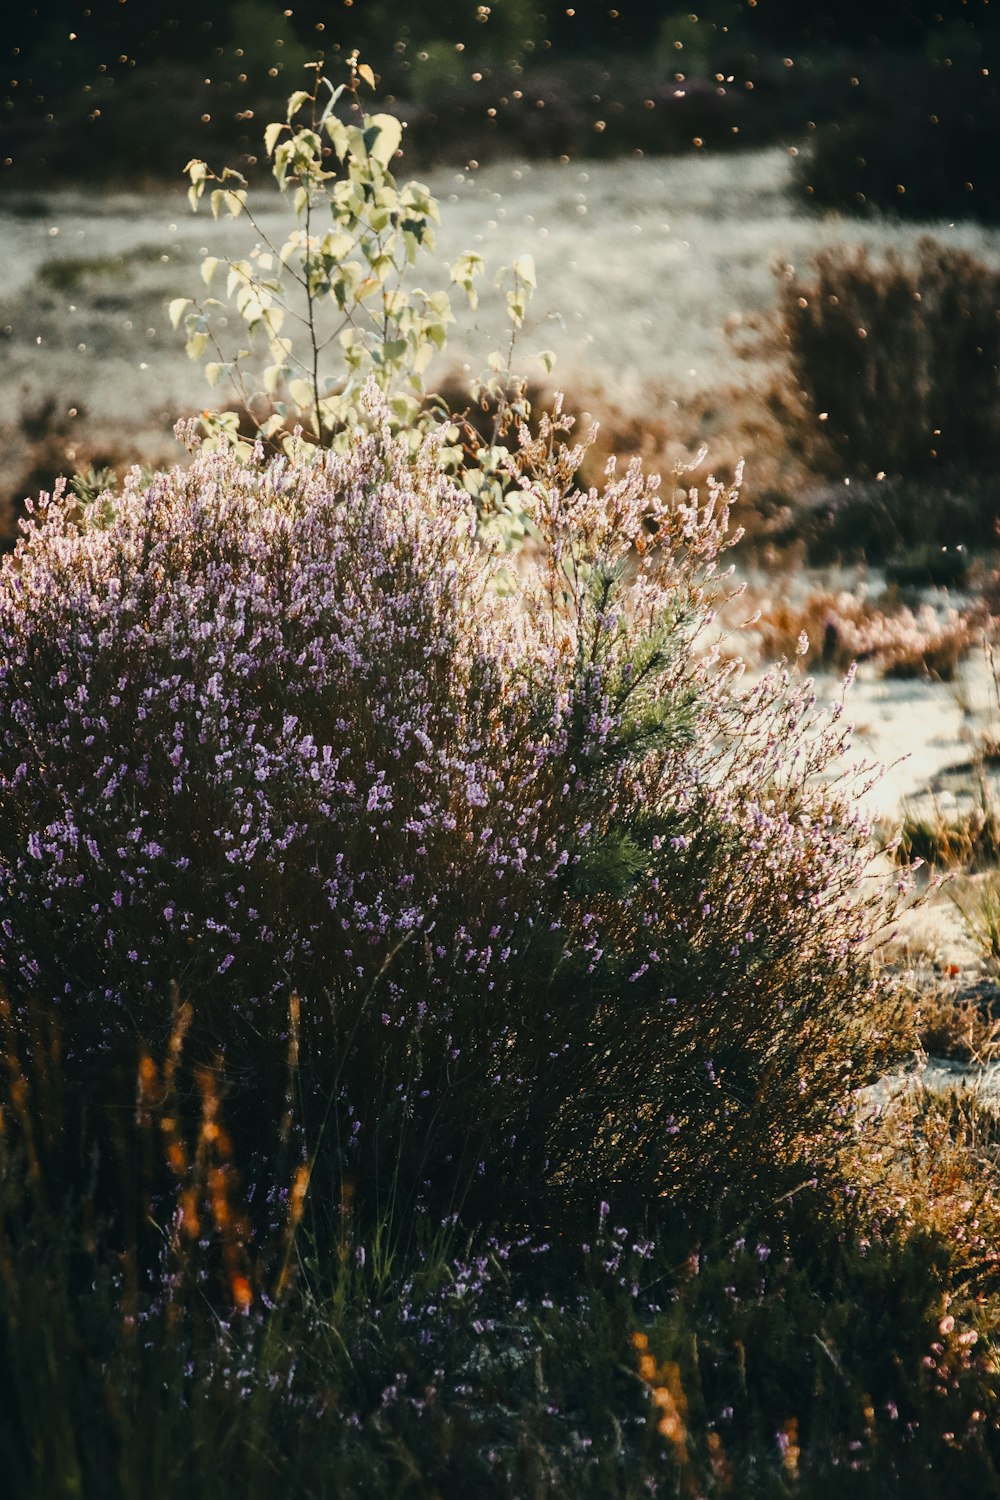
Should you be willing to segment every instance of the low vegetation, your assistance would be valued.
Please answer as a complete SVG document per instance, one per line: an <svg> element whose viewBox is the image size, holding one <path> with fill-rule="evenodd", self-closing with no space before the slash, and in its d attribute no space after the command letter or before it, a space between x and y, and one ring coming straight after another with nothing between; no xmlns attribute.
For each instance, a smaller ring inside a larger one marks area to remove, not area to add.
<svg viewBox="0 0 1000 1500"><path fill-rule="evenodd" d="M320 80L266 134L300 218L284 268L306 295L305 354L275 324L287 290L261 259L226 267L238 311L274 357L258 436L225 410L183 427L191 462L102 489L93 474L38 501L0 575L0 1461L12 1496L409 1495L561 1496L990 1494L1000 1488L1000 1182L993 1115L886 1080L917 1046L920 1018L883 959L909 876L882 860L844 764L843 711L818 712L809 681L784 662L747 682L719 642L718 614L733 606L729 486L677 476L665 494L637 460L581 484L588 453L558 406L529 425L526 392L502 363L475 390L495 414L487 433L419 399L425 344L442 340L446 305L390 286L431 231L436 204L398 192L388 168L398 137L385 118L295 120L320 100ZM190 352L241 378L243 356L210 349L213 310L178 299ZM351 330L333 371L322 370L317 294ZM508 291L512 333L522 324L531 267L521 260ZM245 212L241 178L218 177L216 211ZM454 280L468 294L477 268L466 256ZM194 200L211 174L190 163Z"/></svg>
<svg viewBox="0 0 1000 1500"><path fill-rule="evenodd" d="M1000 356L1000 275L975 257L927 238L920 241L913 264L891 251L878 261L863 250L827 249L817 253L807 274L781 276L781 336L787 348L792 379L803 393L811 418L817 465L829 472L869 481L881 476L921 480L957 469L979 472L994 465L1000 445L997 405Z"/></svg>
<svg viewBox="0 0 1000 1500"><path fill-rule="evenodd" d="M794 656L803 635L809 645L800 654L808 668L846 673L853 663L871 662L888 677L934 677L943 681L952 681L964 656L981 638L988 623L984 611L959 611L949 606L940 612L926 602L914 611L895 595L871 601L850 590L812 590L799 603L762 594L747 601L758 605L752 628L759 642L762 660Z"/></svg>
<svg viewBox="0 0 1000 1500"><path fill-rule="evenodd" d="M902 1192L900 1146L860 1150L851 1095L898 1048L893 1001L872 951L890 896L862 895L867 833L835 791L813 782L840 735L809 730L808 698L778 673L746 693L696 648L724 535L722 496L676 508L633 472L586 496L571 487L576 464L547 428L517 458L540 559L515 596L490 586L497 565L475 540L469 499L440 476L433 454L377 433L305 460L197 456L191 470L128 482L111 513L44 506L4 575L4 971L4 1436L17 1495L103 1482L111 1494L176 1493L180 1434L225 1459L202 1467L199 1494L293 1486L303 1493L483 1483L491 1494L556 1493L579 1471L594 1494L669 1493L679 1482L766 1495L796 1474L819 1495L848 1470L862 1487L913 1485L925 1469L994 1483L992 1189L965 1129L929 1115L952 1158L947 1192L921 1154ZM161 1415L153 1444L138 1423L154 1390ZM857 1306L882 1309L860 1339Z"/></svg>

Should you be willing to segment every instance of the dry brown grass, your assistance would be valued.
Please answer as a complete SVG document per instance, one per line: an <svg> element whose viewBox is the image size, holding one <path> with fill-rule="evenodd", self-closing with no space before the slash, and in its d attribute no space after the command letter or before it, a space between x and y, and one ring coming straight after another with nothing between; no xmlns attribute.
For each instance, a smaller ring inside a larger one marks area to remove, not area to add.
<svg viewBox="0 0 1000 1500"><path fill-rule="evenodd" d="M920 1047L926 1054L984 1067L1000 1057L1000 1014L996 1013L997 996L962 989L955 978L942 977L912 992L908 1000L913 1029Z"/></svg>
<svg viewBox="0 0 1000 1500"><path fill-rule="evenodd" d="M802 657L806 667L845 672L852 662L874 661L886 675L901 677L930 676L949 682L963 657L979 638L987 620L983 611L960 612L952 608L940 613L927 604L914 611L892 592L874 600L846 591L820 587L796 600L755 589L743 598L744 619L760 611L754 625L762 660Z"/></svg>

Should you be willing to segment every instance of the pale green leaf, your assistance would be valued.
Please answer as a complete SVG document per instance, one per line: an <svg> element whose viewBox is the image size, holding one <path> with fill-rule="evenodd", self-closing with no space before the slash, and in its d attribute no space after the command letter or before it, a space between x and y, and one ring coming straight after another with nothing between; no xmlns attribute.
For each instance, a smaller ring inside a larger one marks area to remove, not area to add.
<svg viewBox="0 0 1000 1500"><path fill-rule="evenodd" d="M427 298L427 306L444 322L454 322L454 317L451 308L450 300L446 291L438 291Z"/></svg>
<svg viewBox="0 0 1000 1500"><path fill-rule="evenodd" d="M329 115L324 123L334 149L339 159L343 160L347 155L349 148L349 142L347 128L335 115Z"/></svg>
<svg viewBox="0 0 1000 1500"><path fill-rule="evenodd" d="M373 197L373 203L377 207L386 209L394 213L400 207L400 198L398 193L389 181L385 181L377 189Z"/></svg>
<svg viewBox="0 0 1000 1500"><path fill-rule="evenodd" d="M508 313L516 328L522 325L526 311L526 304L523 293L508 292L507 297Z"/></svg>
<svg viewBox="0 0 1000 1500"><path fill-rule="evenodd" d="M386 170L401 142L402 132L400 121L393 116L386 114L379 114L366 118L363 136L365 148L370 156Z"/></svg>
<svg viewBox="0 0 1000 1500"><path fill-rule="evenodd" d="M252 268L248 262L241 261L231 264L227 280L226 295L232 298L237 288L250 282L252 275Z"/></svg>
<svg viewBox="0 0 1000 1500"><path fill-rule="evenodd" d="M320 250L323 255L333 261L341 261L349 254L354 247L354 238L343 230L332 230L322 237L320 244Z"/></svg>
<svg viewBox="0 0 1000 1500"><path fill-rule="evenodd" d="M531 255L526 254L517 258L512 265L512 269L516 277L527 286L534 290L537 286L535 262Z"/></svg>
<svg viewBox="0 0 1000 1500"><path fill-rule="evenodd" d="M302 106L309 101L312 97L308 91L304 90L296 90L289 96L286 119L289 123Z"/></svg>
<svg viewBox="0 0 1000 1500"><path fill-rule="evenodd" d="M264 135L265 148L268 156L273 155L276 144L281 135L289 127L281 122L273 122L266 127Z"/></svg>
<svg viewBox="0 0 1000 1500"><path fill-rule="evenodd" d="M419 403L414 397L403 393L397 393L392 399L390 404L393 412L401 422L408 425L414 421L419 411Z"/></svg>
<svg viewBox="0 0 1000 1500"><path fill-rule="evenodd" d="M330 89L330 96L322 112L319 123L324 124L347 87L346 83L333 88L328 78L324 77L317 81Z"/></svg>
<svg viewBox="0 0 1000 1500"><path fill-rule="evenodd" d="M171 325L174 329L178 329L181 318L186 310L191 304L191 298L178 297L174 299L169 303L168 310L168 315Z"/></svg>
<svg viewBox="0 0 1000 1500"><path fill-rule="evenodd" d="M297 378L290 381L288 385L289 397L301 413L310 410L314 404L314 390L312 384L304 378Z"/></svg>
<svg viewBox="0 0 1000 1500"><path fill-rule="evenodd" d="M293 140L283 140L275 147L273 155L273 174L280 185L284 186L284 182L288 172L293 150Z"/></svg>

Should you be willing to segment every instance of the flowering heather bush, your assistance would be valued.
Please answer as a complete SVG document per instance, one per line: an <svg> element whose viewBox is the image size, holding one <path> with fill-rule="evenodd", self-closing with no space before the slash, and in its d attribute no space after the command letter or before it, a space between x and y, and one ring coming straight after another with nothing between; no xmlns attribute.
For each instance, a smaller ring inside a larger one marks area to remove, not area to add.
<svg viewBox="0 0 1000 1500"><path fill-rule="evenodd" d="M223 1057L233 1126L267 1136L284 1105L282 1055L293 1051L305 1150L323 1143L358 1181L490 1204L548 1190L586 1199L604 1191L689 1194L783 1175L867 1070L878 1047L880 983L871 944L890 902L881 886L864 895L868 832L824 773L843 746L843 726L818 722L809 691L780 668L745 692L704 641L729 516L724 495L667 504L636 466L586 494L572 487L581 459L546 421L536 440L524 435L517 476L536 541L517 592L498 587L501 565L477 539L470 502L439 473L433 436L414 457L384 427L343 453L296 461L213 453L146 483L134 472L109 518L81 523L58 495L42 503L0 579L0 965L16 1006L38 995L64 1011L68 1058L87 1094L101 1096L100 1055L139 1034L159 1046L169 1031L171 981L193 1008L192 1056Z"/></svg>

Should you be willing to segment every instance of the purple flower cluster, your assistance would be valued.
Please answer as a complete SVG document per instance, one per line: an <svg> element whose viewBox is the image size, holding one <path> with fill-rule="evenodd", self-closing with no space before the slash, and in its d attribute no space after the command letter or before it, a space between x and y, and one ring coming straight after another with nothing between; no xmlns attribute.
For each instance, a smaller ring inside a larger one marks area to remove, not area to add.
<svg viewBox="0 0 1000 1500"><path fill-rule="evenodd" d="M190 471L130 479L110 527L78 529L54 501L41 509L0 589L0 693L7 730L0 772L0 878L3 894L0 959L13 984L58 993L67 985L116 998L176 977L184 985L217 977L246 1005L320 973L323 984L366 990L398 944L419 937L434 973L457 968L486 988L509 954L515 923L507 890L513 881L540 881L561 857L537 800L523 797L523 779L546 755L525 741L524 686L513 685L509 650L485 602L488 574L470 539L472 516L461 497L429 470L412 472L402 449L371 438L345 459L329 455L297 468L283 459L241 467L228 455L199 456ZM464 896L483 887L491 892L489 910Z"/></svg>
<svg viewBox="0 0 1000 1500"><path fill-rule="evenodd" d="M221 1047L250 1038L266 1068L297 992L349 1160L409 1138L416 1181L439 1169L490 1186L496 1166L569 1182L609 1172L659 1191L791 1134L850 1084L859 1057L848 1025L877 992L869 948L887 907L881 887L864 897L868 832L828 773L844 728L818 719L808 690L778 670L746 690L709 642L719 560L728 543L725 495L666 500L636 466L585 493L572 484L580 453L561 450L545 426L515 460L533 540L517 591L504 590L467 499L440 472L434 438L415 452L383 430L304 461L199 453L189 470L129 479L109 521L83 524L57 497L41 505L0 582L0 972L14 994L74 998L105 1025L164 1029L166 986L175 980Z"/></svg>

